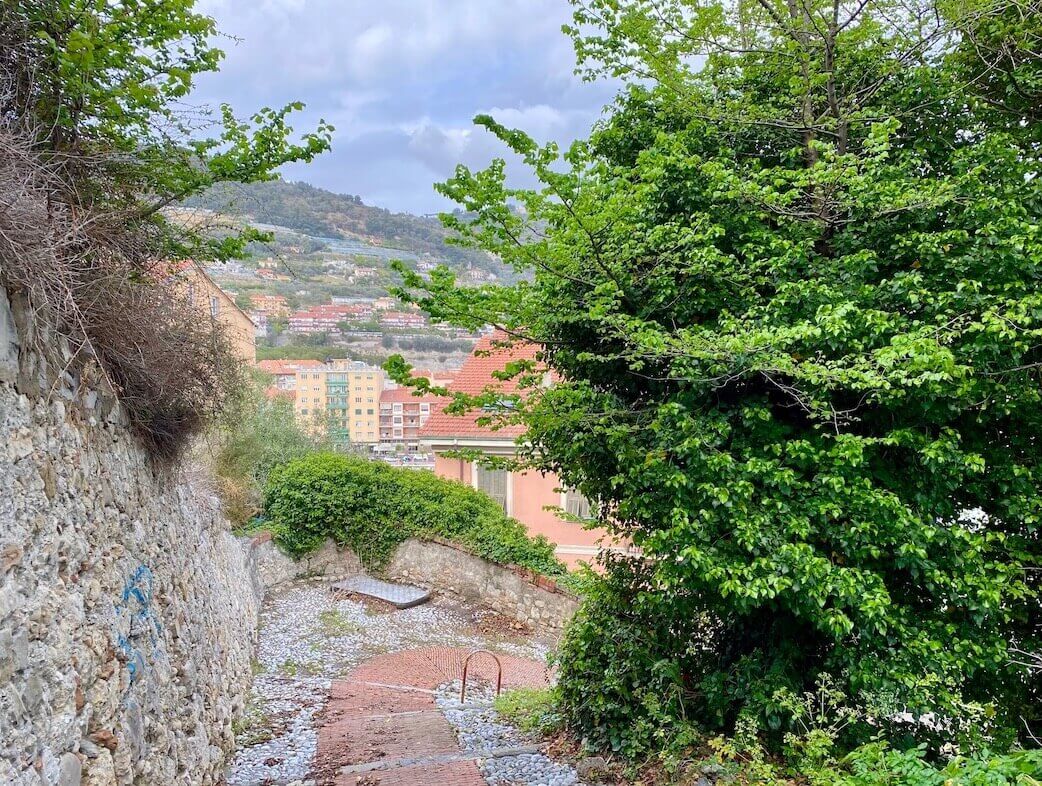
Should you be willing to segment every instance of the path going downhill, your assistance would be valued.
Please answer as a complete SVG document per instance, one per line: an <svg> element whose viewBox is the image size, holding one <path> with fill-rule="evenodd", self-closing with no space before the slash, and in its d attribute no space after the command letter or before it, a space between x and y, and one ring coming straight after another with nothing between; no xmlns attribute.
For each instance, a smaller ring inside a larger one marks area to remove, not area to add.
<svg viewBox="0 0 1042 786"><path fill-rule="evenodd" d="M239 750L226 778L229 786L510 786L572 786L579 781L570 767L549 760L534 742L498 718L491 706L497 670L493 657L478 653L470 660L466 703L459 703L460 680L468 653L481 648L494 652L502 666L503 688L538 687L548 684L545 643L507 619L442 600L404 610L330 593L323 582L302 582L280 591L268 600L262 622L252 702L238 737Z"/></svg>

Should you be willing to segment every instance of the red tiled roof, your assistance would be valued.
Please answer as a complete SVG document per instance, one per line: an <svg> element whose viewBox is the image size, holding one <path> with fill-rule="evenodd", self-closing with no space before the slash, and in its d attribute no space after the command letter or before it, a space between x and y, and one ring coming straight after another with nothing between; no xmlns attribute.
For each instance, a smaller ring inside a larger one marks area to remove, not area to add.
<svg viewBox="0 0 1042 786"><path fill-rule="evenodd" d="M414 378L425 378L429 380L435 380L443 382L450 382L455 380L459 370L448 370L436 371L428 369L421 369L413 368L410 375Z"/></svg>
<svg viewBox="0 0 1042 786"><path fill-rule="evenodd" d="M506 394L516 392L518 385L517 379L501 380L494 377L492 373L504 370L508 363L520 360L534 360L540 349L539 345L515 340L509 348L496 345L506 340L506 335L498 331L492 335L480 339L452 382L447 386L450 391L474 395L479 395L489 388L500 391ZM476 410L463 415L453 415L443 412L442 406L433 407L429 420L419 431L419 437L485 438L490 439L512 440L525 432L525 426L512 424L496 429L476 423L484 414Z"/></svg>
<svg viewBox="0 0 1042 786"><path fill-rule="evenodd" d="M269 400L282 399L292 402L295 402L296 398L296 391L294 390L280 389L275 386L270 386L264 390L265 395Z"/></svg>

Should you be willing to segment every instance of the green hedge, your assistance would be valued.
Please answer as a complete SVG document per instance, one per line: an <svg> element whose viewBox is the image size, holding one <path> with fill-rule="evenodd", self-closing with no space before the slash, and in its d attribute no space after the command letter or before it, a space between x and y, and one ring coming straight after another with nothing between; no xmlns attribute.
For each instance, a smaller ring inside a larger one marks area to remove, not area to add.
<svg viewBox="0 0 1042 786"><path fill-rule="evenodd" d="M474 554L497 563L519 565L549 576L565 574L565 567L555 558L552 544L541 536L532 539L520 523L506 516L499 505L483 493L426 472L408 470L333 453L318 453L288 462L270 473L265 495L265 508L278 544L296 557L317 549L327 537L353 550L363 561L377 568L385 564L397 546L409 537L440 537L458 544Z"/></svg>

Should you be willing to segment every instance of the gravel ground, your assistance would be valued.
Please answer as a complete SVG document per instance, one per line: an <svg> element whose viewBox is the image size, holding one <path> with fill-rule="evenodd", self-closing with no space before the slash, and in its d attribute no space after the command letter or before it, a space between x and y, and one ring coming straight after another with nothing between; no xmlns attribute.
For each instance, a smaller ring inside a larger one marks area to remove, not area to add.
<svg viewBox="0 0 1042 786"><path fill-rule="evenodd" d="M437 601L400 611L369 614L362 603L352 600L336 600L324 585L297 585L273 598L266 604L257 658L264 673L281 673L287 676L308 675L333 679L345 676L354 666L377 655L419 647L442 646L477 648L494 644L497 649L508 654L545 661L546 649L536 643L521 643L504 639L491 639L478 633L461 608Z"/></svg>
<svg viewBox="0 0 1042 786"><path fill-rule="evenodd" d="M313 719L323 707L329 692L330 680L318 678L288 678L259 676L255 681L249 716L250 723L238 737L254 742L239 750L226 778L228 786L255 786L259 784L280 784L301 783L311 767L317 748L317 733L313 728Z"/></svg>
<svg viewBox="0 0 1042 786"><path fill-rule="evenodd" d="M436 691L436 703L456 732L462 750L467 753L479 754L499 749L518 749L533 746L533 741L513 726L503 721L492 707L494 693L490 687L482 686L469 687L465 705L459 702L460 684L458 680L442 686ZM566 765L557 763L541 752L526 752L515 755L508 755L485 758L480 763L481 772L490 786L582 786L574 769Z"/></svg>
<svg viewBox="0 0 1042 786"><path fill-rule="evenodd" d="M250 711L237 734L240 747L225 777L229 786L309 786L304 779L314 760L317 736L312 723L324 705L331 680L344 677L356 666L377 655L420 647L445 646L468 648L494 648L507 654L544 661L547 649L538 642L495 635L483 635L475 629L472 611L442 600L401 611L371 613L360 601L335 598L324 582L298 582L268 598L262 615Z"/></svg>

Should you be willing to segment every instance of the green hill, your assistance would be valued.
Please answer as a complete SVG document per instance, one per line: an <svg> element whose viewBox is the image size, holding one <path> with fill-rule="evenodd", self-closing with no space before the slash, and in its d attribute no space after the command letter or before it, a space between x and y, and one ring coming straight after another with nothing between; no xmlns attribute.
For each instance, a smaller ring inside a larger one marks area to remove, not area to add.
<svg viewBox="0 0 1042 786"><path fill-rule="evenodd" d="M503 264L483 252L446 245L448 233L437 218L394 212L364 204L358 196L335 193L300 182L273 181L250 184L219 185L204 194L187 200L185 206L212 210L226 215L246 218L257 223L281 226L312 237L357 241L366 245L405 250L418 257L429 257L459 268L474 268L502 276L510 274Z"/></svg>

